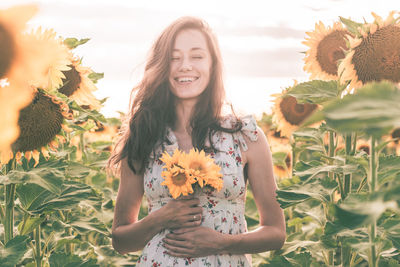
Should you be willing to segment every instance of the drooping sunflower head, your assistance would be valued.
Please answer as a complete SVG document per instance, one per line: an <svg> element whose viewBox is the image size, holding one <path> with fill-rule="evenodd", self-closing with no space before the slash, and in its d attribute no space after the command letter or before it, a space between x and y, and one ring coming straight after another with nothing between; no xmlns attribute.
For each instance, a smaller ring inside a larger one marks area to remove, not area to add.
<svg viewBox="0 0 400 267"><path fill-rule="evenodd" d="M194 184L196 181L193 176L189 175L184 169L180 168L176 168L174 171L168 170L163 171L161 175L164 179L164 181L160 184L162 185L166 185L168 188L170 193L174 199L175 199L181 195L185 196L191 193L193 193L193 189L192 184Z"/></svg>
<svg viewBox="0 0 400 267"><path fill-rule="evenodd" d="M305 41L301 42L309 47L309 48L306 52L304 60L305 61L304 70L311 74L310 79L333 80L338 79L338 61L345 57L344 50L346 50L346 35L350 34L339 22L335 22L332 27L327 27L321 22L315 24L315 30L312 32L307 32L308 37Z"/></svg>
<svg viewBox="0 0 400 267"><path fill-rule="evenodd" d="M59 135L63 126L64 119L71 119L71 113L67 112L69 111L68 107L65 103L53 96L47 94L41 90L37 90L31 103L20 111L18 122L20 130L20 134L17 140L12 145L13 152L20 156L22 152L29 162L32 156L35 160L35 165L38 164L40 150L45 157L48 154L47 147L54 149L57 147L59 142L63 142L66 140L60 135ZM5 162L1 163L7 163L9 159Z"/></svg>
<svg viewBox="0 0 400 267"><path fill-rule="evenodd" d="M84 67L80 65L80 60L73 60L72 63L68 66L70 69L62 72L64 76L62 80L63 85L57 90L72 99L76 101L78 105L86 105L93 109L99 110L101 108L100 101L93 95L93 91L97 91L97 88L93 82L89 77L92 72L90 68Z"/></svg>
<svg viewBox="0 0 400 267"><path fill-rule="evenodd" d="M307 118L318 108L317 104L306 103L302 104L297 102L296 98L292 96L286 94L286 91L281 94L276 96L274 103L273 112L273 122L277 125L277 129L281 134L283 136L290 137L293 131L296 131L305 120Z"/></svg>
<svg viewBox="0 0 400 267"><path fill-rule="evenodd" d="M395 12L391 12L387 19L383 22L382 18L373 13L375 20L373 23L364 25L359 29L360 35L353 38L349 37L350 49L345 58L339 65L339 73L341 73L340 81L344 83L351 80L349 89L358 88L369 82L387 80L396 83L400 83L400 25L399 20L394 18Z"/></svg>

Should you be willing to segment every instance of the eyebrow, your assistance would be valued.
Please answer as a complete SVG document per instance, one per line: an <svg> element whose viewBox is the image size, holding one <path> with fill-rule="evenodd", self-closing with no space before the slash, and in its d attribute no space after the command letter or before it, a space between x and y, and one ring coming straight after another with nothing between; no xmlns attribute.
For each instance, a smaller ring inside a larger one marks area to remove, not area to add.
<svg viewBox="0 0 400 267"><path fill-rule="evenodd" d="M204 50L207 50L199 47L198 47L191 48L191 51L200 50L206 51ZM173 51L181 51L178 49L173 49Z"/></svg>

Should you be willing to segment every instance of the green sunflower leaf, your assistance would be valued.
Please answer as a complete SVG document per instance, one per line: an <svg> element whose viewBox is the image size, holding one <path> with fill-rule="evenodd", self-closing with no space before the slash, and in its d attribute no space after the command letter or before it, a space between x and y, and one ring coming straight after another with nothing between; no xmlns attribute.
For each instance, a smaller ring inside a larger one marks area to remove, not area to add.
<svg viewBox="0 0 400 267"><path fill-rule="evenodd" d="M358 23L346 18L339 16L340 20L346 27L349 32L357 36L360 36L360 31L359 33L358 28L363 26L363 24L362 23Z"/></svg>
<svg viewBox="0 0 400 267"><path fill-rule="evenodd" d="M50 267L95 267L100 266L96 263L96 259L86 259L82 258L77 255L68 254L59 252L53 252L49 258Z"/></svg>
<svg viewBox="0 0 400 267"><path fill-rule="evenodd" d="M321 118L325 120L328 126L342 133L361 132L379 137L396 127L400 127L400 99L400 92L392 83L386 82L381 82L377 83L371 83L357 90L356 94L349 94L340 99L335 100L325 105L323 110L311 115L305 123L306 124Z"/></svg>
<svg viewBox="0 0 400 267"><path fill-rule="evenodd" d="M339 85L337 81L333 81L311 80L313 81L304 82L294 86L286 93L296 98L297 102L304 104L306 103L319 104L329 101L338 97L339 92L338 88L344 87Z"/></svg>
<svg viewBox="0 0 400 267"><path fill-rule="evenodd" d="M37 167L28 171L16 170L11 170L8 174L4 176L0 176L0 184L20 184L24 183L35 184L55 194L59 194L61 192L60 188L65 177L63 170L65 168L65 164L60 161L50 161L37 166Z"/></svg>
<svg viewBox="0 0 400 267"><path fill-rule="evenodd" d="M345 202L339 205L334 205L335 209L335 214L338 223L348 228L352 229L363 226L373 221L378 219L386 210L391 209L397 209L397 205L395 201L384 201L380 198L374 199L368 199L370 195L350 195Z"/></svg>
<svg viewBox="0 0 400 267"><path fill-rule="evenodd" d="M80 45L84 44L90 40L90 38L81 39L79 40L76 38L66 38L64 41L64 43L68 48L73 49Z"/></svg>
<svg viewBox="0 0 400 267"><path fill-rule="evenodd" d="M99 73L93 72L89 74L88 77L89 78L91 79L93 83L97 83L98 81L99 80L103 78L104 78L104 73Z"/></svg>
<svg viewBox="0 0 400 267"><path fill-rule="evenodd" d="M27 245L29 237L30 236L25 236L19 235L14 238L7 242L7 243L4 247L0 245L0 265L4 267L13 267L18 264L28 250Z"/></svg>

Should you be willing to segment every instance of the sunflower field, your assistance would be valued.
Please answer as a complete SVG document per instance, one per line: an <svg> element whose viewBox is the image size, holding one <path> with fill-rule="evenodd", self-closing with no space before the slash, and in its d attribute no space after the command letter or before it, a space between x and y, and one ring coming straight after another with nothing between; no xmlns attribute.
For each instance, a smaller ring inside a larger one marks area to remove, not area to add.
<svg viewBox="0 0 400 267"><path fill-rule="evenodd" d="M294 84L275 97L273 114L265 114L258 122L268 138L274 161L274 171L279 187L277 198L285 212L287 227L287 241L281 250L253 255L253 266L400 266L400 92L398 87L400 80L400 25L399 12L391 12L385 20L373 13L374 22L357 22L344 18L327 27L321 22L317 23L313 32L307 32L304 70L310 74L310 81ZM111 229L114 205L119 184L118 178L108 175L105 167L123 118L105 118L99 111L106 99L99 100L93 95L97 81L104 76L91 70L74 52L74 48L87 43L90 39L62 38L54 30L38 28L27 33L26 24L37 12L36 6L26 5L0 10L0 262L0 266L134 266L140 252L121 255L114 250L111 244ZM246 220L250 230L259 226L257 211L250 188L247 193ZM147 205L144 198L139 217L147 215Z"/></svg>

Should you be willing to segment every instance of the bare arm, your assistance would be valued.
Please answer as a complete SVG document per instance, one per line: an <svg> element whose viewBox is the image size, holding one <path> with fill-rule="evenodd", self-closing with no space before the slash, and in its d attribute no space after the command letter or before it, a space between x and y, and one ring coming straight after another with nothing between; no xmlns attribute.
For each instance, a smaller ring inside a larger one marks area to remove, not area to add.
<svg viewBox="0 0 400 267"><path fill-rule="evenodd" d="M123 159L121 163L121 177L114 213L114 219L112 229L112 244L115 250L122 254L140 250L158 233L164 229L173 229L179 227L191 227L199 225L202 211L201 208L196 206L199 202L198 199L186 199L178 201L173 200L163 207L151 213L143 219L138 220L138 216L142 199L144 194L143 175L134 174L128 166L126 159ZM193 215L197 215L198 220L193 222Z"/></svg>
<svg viewBox="0 0 400 267"><path fill-rule="evenodd" d="M271 250L279 249L283 246L286 236L285 221L283 211L280 207L276 199L276 192L277 186L273 174L272 156L265 136L260 128L258 128L259 138L255 143L247 139L248 149L245 154L247 159L248 169L248 177L257 207L259 212L260 220L260 226L254 231L238 235L224 235L222 242L224 248L222 249L223 253L241 254L246 253L256 253Z"/></svg>

